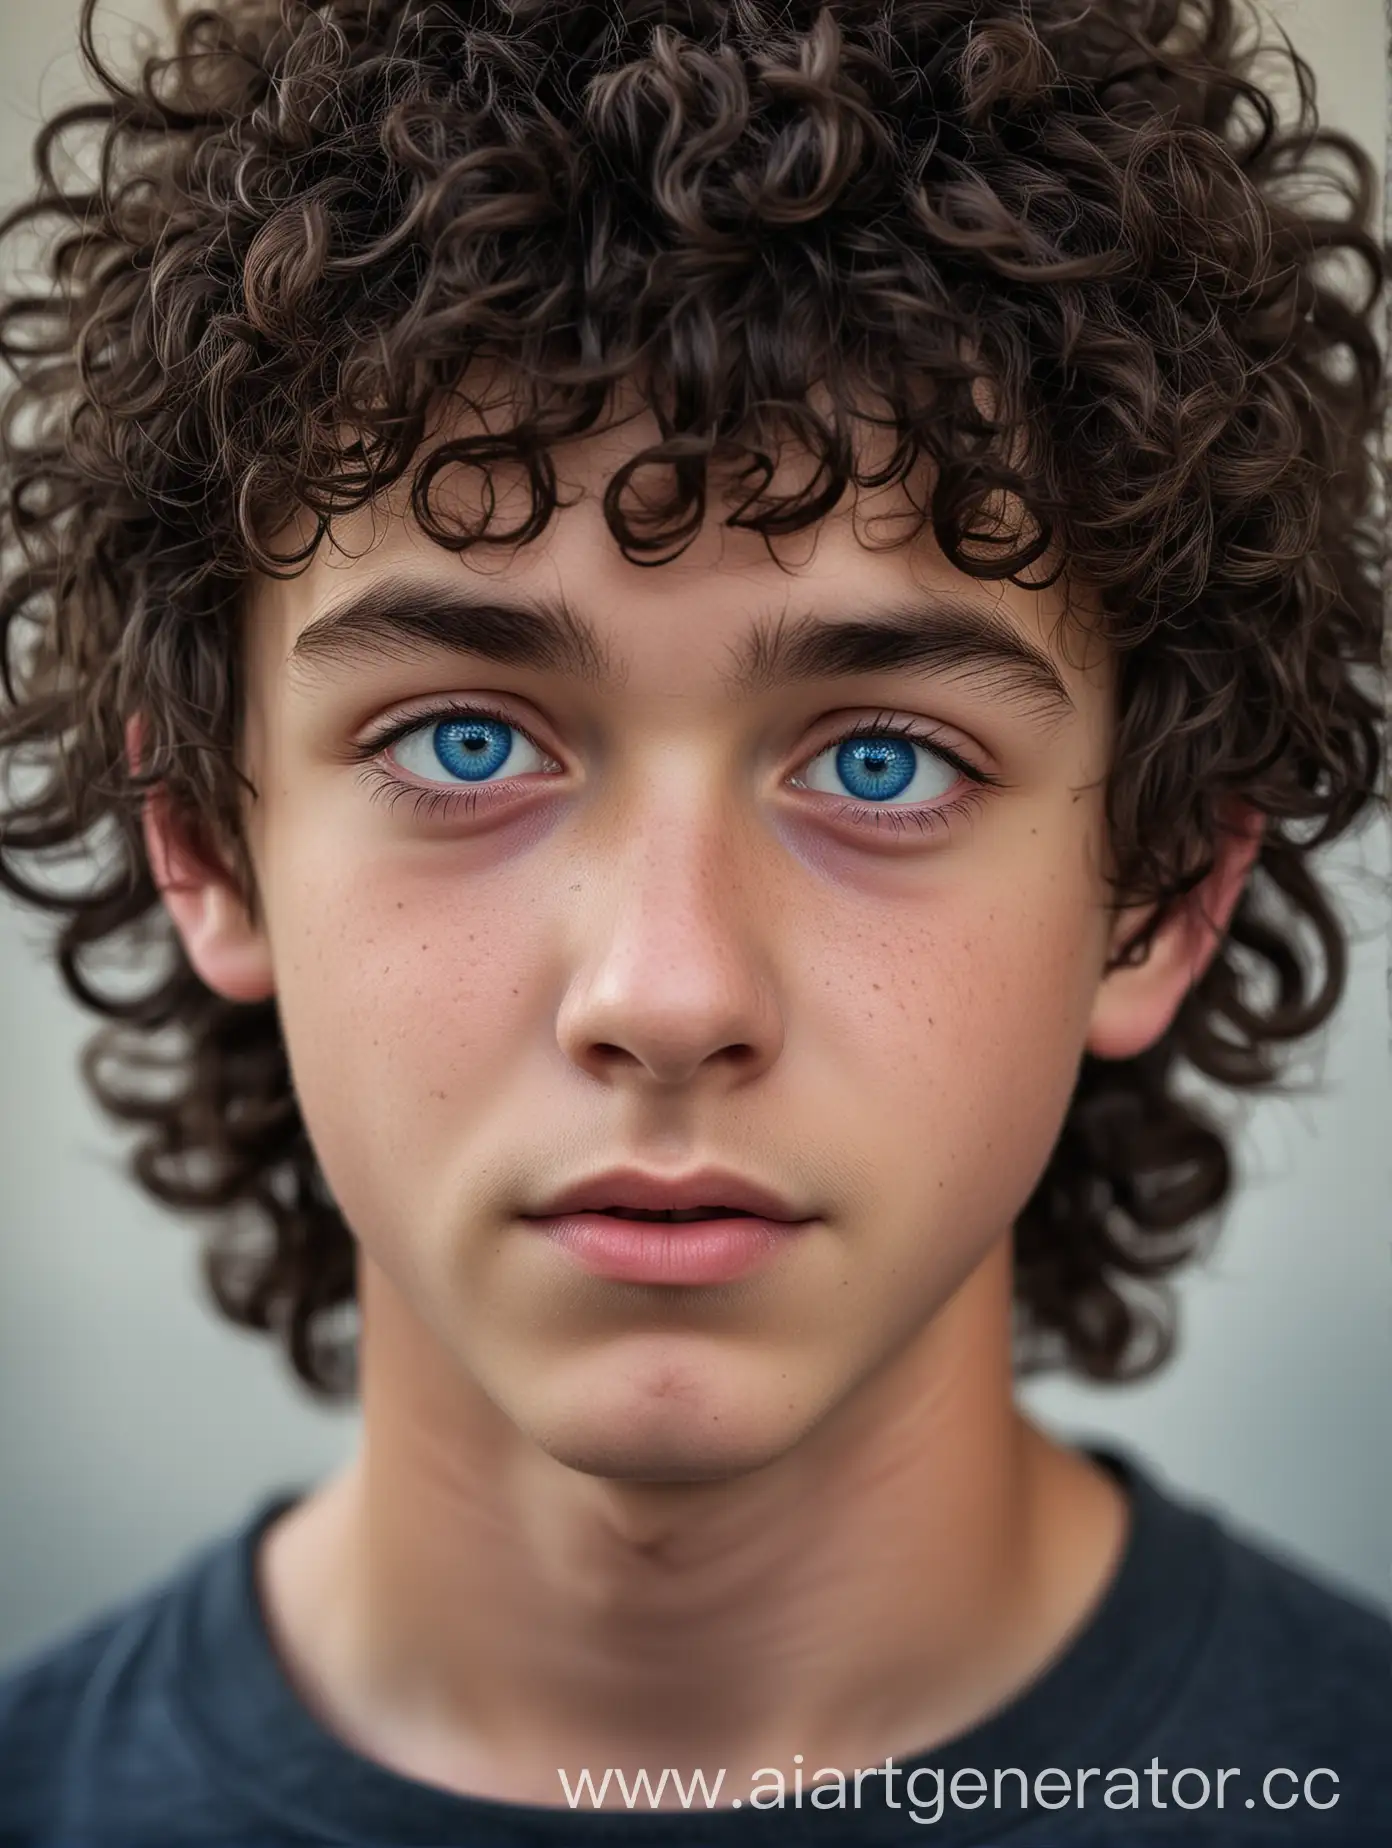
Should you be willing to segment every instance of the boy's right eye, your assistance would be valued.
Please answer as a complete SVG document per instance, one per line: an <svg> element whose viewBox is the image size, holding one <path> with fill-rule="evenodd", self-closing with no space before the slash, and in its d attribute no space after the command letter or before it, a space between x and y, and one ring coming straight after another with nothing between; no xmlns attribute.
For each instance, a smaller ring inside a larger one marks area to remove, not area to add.
<svg viewBox="0 0 1392 1848"><path fill-rule="evenodd" d="M399 734L388 750L388 757L400 768L425 782L485 783L504 771L509 776L529 774L546 768L550 761L517 725L494 716L462 713L447 717L428 719Z"/></svg>

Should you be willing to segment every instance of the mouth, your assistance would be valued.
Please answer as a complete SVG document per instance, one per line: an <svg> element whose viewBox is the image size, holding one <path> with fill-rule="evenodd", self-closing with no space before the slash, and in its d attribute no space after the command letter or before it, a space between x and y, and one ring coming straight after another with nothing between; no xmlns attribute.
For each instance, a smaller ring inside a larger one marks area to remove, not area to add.
<svg viewBox="0 0 1392 1848"><path fill-rule="evenodd" d="M648 1209L610 1205L597 1210L605 1216L645 1223L668 1224L681 1224L743 1216L738 1208L719 1206L700 1206L684 1209Z"/></svg>
<svg viewBox="0 0 1392 1848"><path fill-rule="evenodd" d="M728 1170L706 1167L677 1177L634 1168L614 1169L564 1190L523 1220L582 1270L609 1281L674 1286L726 1285L753 1273L802 1243L800 1236L819 1220L775 1189Z"/></svg>
<svg viewBox="0 0 1392 1848"><path fill-rule="evenodd" d="M677 1212L625 1209L590 1210L532 1219L526 1223L579 1268L605 1281L687 1288L733 1283L757 1271L796 1245L810 1223L773 1220L716 1207L700 1207Z"/></svg>
<svg viewBox="0 0 1392 1848"><path fill-rule="evenodd" d="M528 1209L527 1217L546 1218L580 1214L651 1224L687 1224L748 1217L791 1225L805 1222L816 1215L772 1186L729 1170L709 1166L676 1176L637 1168L612 1168L566 1188Z"/></svg>

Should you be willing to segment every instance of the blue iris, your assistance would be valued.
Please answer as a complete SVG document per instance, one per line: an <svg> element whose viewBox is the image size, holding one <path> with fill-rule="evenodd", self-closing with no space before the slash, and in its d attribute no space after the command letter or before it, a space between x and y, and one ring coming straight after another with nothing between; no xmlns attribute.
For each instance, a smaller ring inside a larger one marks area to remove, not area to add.
<svg viewBox="0 0 1392 1848"><path fill-rule="evenodd" d="M470 780L481 780L490 776L506 762L512 750L514 728L502 722L480 717L469 717L439 722L433 729L434 755L450 774Z"/></svg>
<svg viewBox="0 0 1392 1848"><path fill-rule="evenodd" d="M912 780L917 766L913 744L895 737L863 735L845 740L836 755L836 771L858 799L881 800L900 795Z"/></svg>

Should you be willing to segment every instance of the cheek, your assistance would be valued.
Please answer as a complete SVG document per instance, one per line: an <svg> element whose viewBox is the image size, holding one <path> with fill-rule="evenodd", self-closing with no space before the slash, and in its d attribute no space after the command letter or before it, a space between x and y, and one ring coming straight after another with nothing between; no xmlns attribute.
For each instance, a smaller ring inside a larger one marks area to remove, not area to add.
<svg viewBox="0 0 1392 1848"><path fill-rule="evenodd" d="M914 1200L927 1202L945 1237L976 1247L1014 1219L1048 1161L1072 1093L1092 1006L1101 954L1098 913L1086 886L1017 866L1013 879L954 890L946 881L929 905L899 907L886 928L822 941L809 964L843 971L833 1032L844 1052L835 1100L845 1145L876 1151L875 1187L909 1213Z"/></svg>
<svg viewBox="0 0 1392 1848"><path fill-rule="evenodd" d="M944 984L944 1051L950 1068L969 1077L981 1108L994 1099L1015 1108L1033 1094L1048 1107L1061 1085L1071 1088L1087 1027L1096 981L1098 956L1094 921L1082 907L1044 903L1050 894L1036 890L975 914L961 937L952 945L954 966Z"/></svg>
<svg viewBox="0 0 1392 1848"><path fill-rule="evenodd" d="M535 1039L537 1010L543 1003L545 909L517 880L463 879L446 869L442 858L354 857L326 846L295 857L296 877L275 882L269 922L276 949L279 1006L301 1109L326 1176L346 1216L363 1235L388 1222L464 1140L482 1132L513 1081L512 1070Z"/></svg>

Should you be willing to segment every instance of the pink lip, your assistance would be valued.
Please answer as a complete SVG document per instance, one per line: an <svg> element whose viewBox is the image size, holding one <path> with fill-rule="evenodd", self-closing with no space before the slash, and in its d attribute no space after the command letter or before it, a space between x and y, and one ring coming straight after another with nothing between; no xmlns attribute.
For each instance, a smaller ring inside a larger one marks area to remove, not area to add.
<svg viewBox="0 0 1392 1848"><path fill-rule="evenodd" d="M732 1281L762 1267L790 1243L791 1236L808 1223L743 1216L670 1223L633 1221L602 1212L588 1211L532 1219L528 1222L557 1243L587 1271L609 1280L672 1285L708 1285Z"/></svg>

